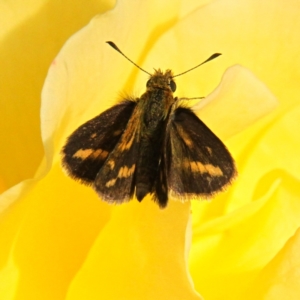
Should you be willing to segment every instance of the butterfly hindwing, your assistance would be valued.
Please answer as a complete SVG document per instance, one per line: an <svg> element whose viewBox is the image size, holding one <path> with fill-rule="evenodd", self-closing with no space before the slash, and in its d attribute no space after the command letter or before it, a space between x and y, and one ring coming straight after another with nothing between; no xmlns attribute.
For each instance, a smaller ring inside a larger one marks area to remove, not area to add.
<svg viewBox="0 0 300 300"><path fill-rule="evenodd" d="M100 169L101 169L109 154L115 147L121 137L136 106L136 102L128 100L122 102L105 111L101 114L82 125L69 137L66 144L62 150L62 165L71 177L89 185L93 184L94 181Z"/></svg>
<svg viewBox="0 0 300 300"><path fill-rule="evenodd" d="M159 148L160 152L160 157L157 175L154 186L152 199L157 202L160 208L165 208L168 203L168 195L169 191L168 184L168 173L167 164L171 154L169 150L171 149L166 146L167 139L169 135L167 128L170 120L171 110L170 110L167 115L164 123L161 129L162 131L162 143Z"/></svg>
<svg viewBox="0 0 300 300"><path fill-rule="evenodd" d="M153 200L158 203L159 207L162 208L166 207L168 202L168 186L166 170L166 162L164 156L162 155L160 162L157 179L156 179L154 192L153 195Z"/></svg>
<svg viewBox="0 0 300 300"><path fill-rule="evenodd" d="M168 176L168 185L170 194L183 200L197 197L198 196L208 198L228 185L236 175L236 171L234 161L225 146L201 120L188 108L178 107L175 110L168 125L165 143L165 154Z"/></svg>

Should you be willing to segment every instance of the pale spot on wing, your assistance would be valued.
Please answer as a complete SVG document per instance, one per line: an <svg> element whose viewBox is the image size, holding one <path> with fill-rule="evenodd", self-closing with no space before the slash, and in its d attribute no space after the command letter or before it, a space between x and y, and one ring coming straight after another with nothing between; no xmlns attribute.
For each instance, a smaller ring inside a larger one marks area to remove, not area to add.
<svg viewBox="0 0 300 300"><path fill-rule="evenodd" d="M206 172L213 176L222 176L223 174L222 170L218 167L216 167L210 164L205 164L207 165L204 165L206 169Z"/></svg>
<svg viewBox="0 0 300 300"><path fill-rule="evenodd" d="M93 139L98 135L95 133L93 133L91 136L92 140Z"/></svg>
<svg viewBox="0 0 300 300"><path fill-rule="evenodd" d="M184 168L187 169L191 168L190 167L190 163L188 159L184 159L182 163Z"/></svg>
<svg viewBox="0 0 300 300"><path fill-rule="evenodd" d="M101 160L105 159L108 155L109 153L107 151L100 149L99 149L95 151L91 154L91 158L96 159L96 158L100 158Z"/></svg>
<svg viewBox="0 0 300 300"><path fill-rule="evenodd" d="M85 159L89 156L91 155L94 150L92 149L81 149L77 151L73 156L73 157L80 158L84 160Z"/></svg>
<svg viewBox="0 0 300 300"><path fill-rule="evenodd" d="M82 159L83 160L87 159L88 158L96 159L98 158L102 160L106 158L107 157L109 153L107 151L100 149L96 150L96 151L93 149L79 149L73 156L73 157Z"/></svg>
<svg viewBox="0 0 300 300"><path fill-rule="evenodd" d="M115 162L113 160L109 160L107 163L110 167L111 170L113 170L115 166Z"/></svg>
<svg viewBox="0 0 300 300"><path fill-rule="evenodd" d="M178 131L185 144L190 148L193 147L193 142L185 131L180 128L178 128Z"/></svg>
<svg viewBox="0 0 300 300"><path fill-rule="evenodd" d="M222 176L223 174L222 170L218 167L214 166L211 164L202 164L201 162L197 161L191 161L189 162L186 158L183 162L183 167L187 169L187 168L196 173L196 172L200 172L202 174L207 173L211 175L212 176Z"/></svg>
<svg viewBox="0 0 300 300"><path fill-rule="evenodd" d="M113 185L116 183L117 179L118 178L110 180L104 185L107 187L115 186Z"/></svg>
<svg viewBox="0 0 300 300"><path fill-rule="evenodd" d="M210 155L212 155L212 149L209 147L205 147Z"/></svg>
<svg viewBox="0 0 300 300"><path fill-rule="evenodd" d="M203 173L205 172L205 168L204 168L203 164L202 164L198 162L193 161L191 162L190 163L191 171L194 172L198 172Z"/></svg>
<svg viewBox="0 0 300 300"><path fill-rule="evenodd" d="M120 150L122 151L130 149L131 145L132 146L134 139L134 135L132 135L132 136L128 143L121 143L120 146Z"/></svg>
<svg viewBox="0 0 300 300"><path fill-rule="evenodd" d="M131 168L128 168L126 165L125 167L121 167L121 169L120 169L118 174L118 178L126 178L130 176L134 173L135 168L135 164L133 164Z"/></svg>
<svg viewBox="0 0 300 300"><path fill-rule="evenodd" d="M112 179L107 182L106 182L105 186L108 187L114 186L118 178L127 178L133 174L135 170L135 164L134 164L130 167L132 168L129 168L126 166L120 168L117 178ZM110 161L107 163L111 162L113 161Z"/></svg>

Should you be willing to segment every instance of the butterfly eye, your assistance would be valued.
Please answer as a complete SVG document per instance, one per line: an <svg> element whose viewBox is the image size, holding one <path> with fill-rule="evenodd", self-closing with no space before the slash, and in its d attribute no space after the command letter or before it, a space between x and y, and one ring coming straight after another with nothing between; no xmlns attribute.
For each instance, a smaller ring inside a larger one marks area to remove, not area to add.
<svg viewBox="0 0 300 300"><path fill-rule="evenodd" d="M149 79L146 84L146 87L149 87L151 84L151 79Z"/></svg>
<svg viewBox="0 0 300 300"><path fill-rule="evenodd" d="M170 87L173 93L174 92L176 91L176 84L172 79L169 84Z"/></svg>

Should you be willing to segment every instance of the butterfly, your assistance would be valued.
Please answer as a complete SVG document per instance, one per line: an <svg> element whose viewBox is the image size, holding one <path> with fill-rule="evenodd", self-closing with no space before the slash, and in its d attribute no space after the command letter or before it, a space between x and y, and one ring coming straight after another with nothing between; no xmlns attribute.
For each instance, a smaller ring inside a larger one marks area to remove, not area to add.
<svg viewBox="0 0 300 300"><path fill-rule="evenodd" d="M134 197L141 202L147 194L151 194L154 201L162 208L166 207L170 198L175 198L183 201L196 198L210 198L216 193L225 189L232 181L237 173L233 158L223 143L195 114L191 109L182 105L182 99L172 96L177 87L173 77L184 74L173 75L171 70L162 71L158 68L153 75L142 69L121 52L119 48L112 42L106 42L139 68L150 75L146 85L146 92L139 98L131 98L125 99L82 125L70 135L62 151L62 165L70 177L94 188L100 198L111 203L122 203ZM185 73L220 55L216 53L208 59Z"/></svg>

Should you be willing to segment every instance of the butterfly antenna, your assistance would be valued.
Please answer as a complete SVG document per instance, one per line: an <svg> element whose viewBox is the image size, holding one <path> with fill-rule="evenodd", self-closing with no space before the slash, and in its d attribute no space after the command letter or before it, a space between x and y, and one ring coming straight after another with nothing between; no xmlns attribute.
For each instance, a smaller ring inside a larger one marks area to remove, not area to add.
<svg viewBox="0 0 300 300"><path fill-rule="evenodd" d="M206 63L209 61L210 61L221 55L221 53L215 53L208 58L208 59L196 66L184 72L173 76L172 78L179 76L191 71L192 70L193 70Z"/></svg>
<svg viewBox="0 0 300 300"><path fill-rule="evenodd" d="M108 43L108 44L122 55L133 64L138 68L151 76L153 76L150 73L143 69L130 59L115 45L116 44L110 41L105 42Z"/></svg>

